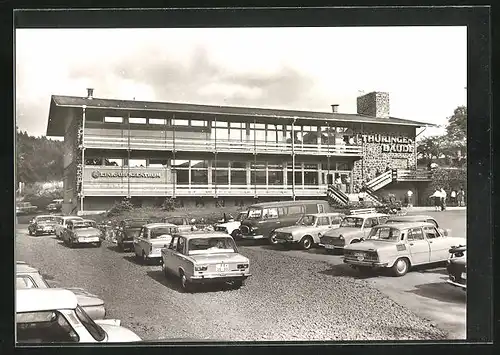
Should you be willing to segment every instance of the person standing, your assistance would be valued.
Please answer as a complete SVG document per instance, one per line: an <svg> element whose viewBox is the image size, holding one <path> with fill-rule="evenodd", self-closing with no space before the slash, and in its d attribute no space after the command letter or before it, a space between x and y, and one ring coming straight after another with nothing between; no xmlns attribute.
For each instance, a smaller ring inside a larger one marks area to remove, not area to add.
<svg viewBox="0 0 500 355"><path fill-rule="evenodd" d="M441 192L438 187L435 191L430 197L433 202L435 209L435 211L439 211L441 206Z"/></svg>
<svg viewBox="0 0 500 355"><path fill-rule="evenodd" d="M351 183L350 177L351 176L347 175L345 180L346 186L346 191L349 195L351 192L351 191L350 187Z"/></svg>
<svg viewBox="0 0 500 355"><path fill-rule="evenodd" d="M340 177L337 173L335 180L335 184L336 188L340 191L341 186L342 182Z"/></svg>
<svg viewBox="0 0 500 355"><path fill-rule="evenodd" d="M412 199L413 193L411 189L410 188L407 192L407 205L409 208L413 207L413 201Z"/></svg>
<svg viewBox="0 0 500 355"><path fill-rule="evenodd" d="M358 194L358 198L359 202L363 202L365 198L365 189L363 188L361 188Z"/></svg>
<svg viewBox="0 0 500 355"><path fill-rule="evenodd" d="M455 190L453 189L450 194L450 203L455 206L457 206L457 194Z"/></svg>
<svg viewBox="0 0 500 355"><path fill-rule="evenodd" d="M444 189L445 188L441 188L440 193L441 191L441 211L445 211L446 209L446 202L447 194Z"/></svg>
<svg viewBox="0 0 500 355"><path fill-rule="evenodd" d="M459 192L458 193L458 203L460 207L466 206L465 205L465 193L463 189L463 187L461 187Z"/></svg>

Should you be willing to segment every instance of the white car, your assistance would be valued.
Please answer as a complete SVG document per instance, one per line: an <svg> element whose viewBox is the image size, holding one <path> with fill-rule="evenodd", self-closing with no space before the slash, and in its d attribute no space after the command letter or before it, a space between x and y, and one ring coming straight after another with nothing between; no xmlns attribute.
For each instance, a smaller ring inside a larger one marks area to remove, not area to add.
<svg viewBox="0 0 500 355"><path fill-rule="evenodd" d="M136 257L141 259L143 263L147 263L150 260L156 260L161 261L161 249L168 247L172 238L172 235L179 232L179 228L175 225L167 223L151 223L143 226L140 231L137 237L134 238L134 250Z"/></svg>
<svg viewBox="0 0 500 355"><path fill-rule="evenodd" d="M78 304L75 294L68 290L51 288L46 289L34 288L17 290L15 299L16 311L16 339L18 343L94 343L117 342L134 342L141 341L140 337L130 330L120 326L118 320L92 320Z"/></svg>
<svg viewBox="0 0 500 355"><path fill-rule="evenodd" d="M83 218L76 216L55 216L57 223L55 226L55 235L57 239L61 239L63 232L67 227L69 221L73 221L78 220L82 222Z"/></svg>
<svg viewBox="0 0 500 355"><path fill-rule="evenodd" d="M248 211L243 211L239 213L239 215L235 218L237 219L231 219L225 222L216 224L214 230L217 231L226 233L230 235L234 238L236 238L239 236L240 232L239 228L243 219L245 219L248 214Z"/></svg>

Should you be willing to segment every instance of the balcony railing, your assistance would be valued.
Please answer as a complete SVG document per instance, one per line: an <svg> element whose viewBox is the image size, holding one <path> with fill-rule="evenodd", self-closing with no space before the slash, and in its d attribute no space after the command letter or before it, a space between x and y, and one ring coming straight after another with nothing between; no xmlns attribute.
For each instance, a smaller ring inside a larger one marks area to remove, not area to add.
<svg viewBox="0 0 500 355"><path fill-rule="evenodd" d="M208 140L195 138L191 139L176 139L168 138L164 139L140 137L116 137L91 135L85 136L84 143L85 148L114 149L151 150L186 151L196 152L241 153L276 154L290 154L311 155L334 156L361 156L362 152L362 147L357 145L331 145L309 144L296 143L292 148L292 143L276 143L260 141L242 141L215 139Z"/></svg>
<svg viewBox="0 0 500 355"><path fill-rule="evenodd" d="M295 192L295 196L326 196L327 185L295 186L294 190L291 185L216 185L176 185L169 183L139 183L131 182L129 187L127 183L93 183L84 181L84 196L156 196L197 197L208 196L213 197L236 196L247 196L292 197Z"/></svg>
<svg viewBox="0 0 500 355"><path fill-rule="evenodd" d="M430 181L432 176L431 172L424 170L409 170L397 169L397 173L396 177L397 181Z"/></svg>

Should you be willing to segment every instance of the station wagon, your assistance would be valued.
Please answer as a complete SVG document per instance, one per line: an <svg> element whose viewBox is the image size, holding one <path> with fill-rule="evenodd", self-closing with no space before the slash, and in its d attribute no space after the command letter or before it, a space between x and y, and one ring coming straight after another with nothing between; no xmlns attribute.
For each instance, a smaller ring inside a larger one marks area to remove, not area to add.
<svg viewBox="0 0 500 355"><path fill-rule="evenodd" d="M408 223L394 223L377 226L372 228L368 236L362 242L346 246L344 250L344 262L354 267L362 270L380 268L390 268L395 276L404 276L412 266L422 265L447 261L449 256L449 248L465 243L465 238L458 238L445 235L431 223L421 222L410 222Z"/></svg>
<svg viewBox="0 0 500 355"><path fill-rule="evenodd" d="M287 244L292 243L300 245L302 249L307 250L311 248L315 244L319 244L321 236L331 229L338 228L340 225L343 215L339 213L318 213L316 214L307 214L301 217L295 225L276 229L271 237L272 238L276 238L276 241L281 244Z"/></svg>

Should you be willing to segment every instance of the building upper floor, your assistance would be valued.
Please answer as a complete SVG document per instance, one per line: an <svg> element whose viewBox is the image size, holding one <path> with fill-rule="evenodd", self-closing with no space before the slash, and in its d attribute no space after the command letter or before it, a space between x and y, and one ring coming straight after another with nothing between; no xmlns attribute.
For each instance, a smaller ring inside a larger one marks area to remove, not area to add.
<svg viewBox="0 0 500 355"><path fill-rule="evenodd" d="M339 113L335 104L331 112L294 111L256 108L200 105L174 103L115 100L94 98L89 91L88 97L52 96L46 136L61 136L71 145L92 149L184 151L221 153L344 156L362 157L365 144L380 144L388 151L413 153L417 128L431 124L390 117L388 113L388 95L384 93L371 93L358 98L358 114Z"/></svg>

